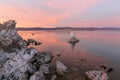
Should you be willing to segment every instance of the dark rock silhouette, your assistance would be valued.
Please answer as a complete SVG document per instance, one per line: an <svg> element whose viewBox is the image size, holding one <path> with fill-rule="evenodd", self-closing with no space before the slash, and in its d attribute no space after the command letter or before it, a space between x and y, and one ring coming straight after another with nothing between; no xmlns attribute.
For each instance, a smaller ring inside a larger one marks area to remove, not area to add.
<svg viewBox="0 0 120 80"><path fill-rule="evenodd" d="M102 68L108 73L112 72L114 70L111 66L107 65L103 64L105 65L101 64L100 67Z"/></svg>
<svg viewBox="0 0 120 80"><path fill-rule="evenodd" d="M41 45L43 43L39 42L35 41L37 40L31 39L27 39L29 40L24 40L26 43L28 47L30 44L37 46Z"/></svg>

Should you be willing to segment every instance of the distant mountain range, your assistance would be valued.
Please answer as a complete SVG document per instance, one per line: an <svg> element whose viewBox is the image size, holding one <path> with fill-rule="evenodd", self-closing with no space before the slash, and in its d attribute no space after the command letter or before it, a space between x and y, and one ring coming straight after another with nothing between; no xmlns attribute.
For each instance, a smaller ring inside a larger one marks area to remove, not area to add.
<svg viewBox="0 0 120 80"><path fill-rule="evenodd" d="M101 30L120 30L120 28L106 27L108 28L96 28L92 27L88 28L79 28L67 27L63 27L49 28L43 28L37 27L35 28L17 28L17 30L71 30L84 31L88 31Z"/></svg>

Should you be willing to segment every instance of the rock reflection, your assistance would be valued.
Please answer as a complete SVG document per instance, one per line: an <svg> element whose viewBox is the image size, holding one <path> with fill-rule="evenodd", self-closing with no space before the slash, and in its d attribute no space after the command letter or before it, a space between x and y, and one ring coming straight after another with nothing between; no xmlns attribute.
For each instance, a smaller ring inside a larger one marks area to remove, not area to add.
<svg viewBox="0 0 120 80"><path fill-rule="evenodd" d="M68 42L71 44L71 48L73 51L74 47L75 49L76 43L72 43Z"/></svg>

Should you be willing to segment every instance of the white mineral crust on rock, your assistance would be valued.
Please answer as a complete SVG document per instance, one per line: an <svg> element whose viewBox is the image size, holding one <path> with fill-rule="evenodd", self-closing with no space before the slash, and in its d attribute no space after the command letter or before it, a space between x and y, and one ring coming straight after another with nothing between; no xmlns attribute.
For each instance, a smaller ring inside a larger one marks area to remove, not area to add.
<svg viewBox="0 0 120 80"><path fill-rule="evenodd" d="M56 63L56 70L59 75L64 75L64 73L68 72L68 69L62 62L58 61Z"/></svg>
<svg viewBox="0 0 120 80"><path fill-rule="evenodd" d="M86 72L87 78L91 80L108 80L109 79L107 75L104 71L94 70L92 71L90 71Z"/></svg>

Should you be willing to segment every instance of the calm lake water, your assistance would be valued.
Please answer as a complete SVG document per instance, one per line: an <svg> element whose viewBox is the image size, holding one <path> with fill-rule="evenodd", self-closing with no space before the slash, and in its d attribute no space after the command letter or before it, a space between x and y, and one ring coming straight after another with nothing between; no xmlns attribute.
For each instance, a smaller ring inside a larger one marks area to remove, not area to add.
<svg viewBox="0 0 120 80"><path fill-rule="evenodd" d="M107 75L111 78L108 80L120 80L120 31L76 31L74 32L79 40L81 41L75 45L73 49L73 46L66 41L68 41L70 37L70 32L72 31L19 31L19 33L24 39L28 39L31 38L36 40L37 41L42 42L42 45L36 47L38 50L43 51L52 51L54 56L53 63L52 65L55 65L56 60L60 60L60 61L64 62L64 64L68 66L68 68L72 71L64 77L63 77L58 80L72 80L76 79L80 80L80 75L85 76L85 71L94 70L94 69L98 69L100 64L107 64L113 67L114 71L113 71ZM57 57L55 53L53 52L60 52L62 53L61 57ZM85 58L87 59L83 62L78 59L81 58ZM35 33L34 34L34 35L31 34ZM81 79L84 80L84 79L85 78Z"/></svg>

